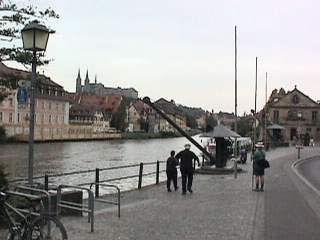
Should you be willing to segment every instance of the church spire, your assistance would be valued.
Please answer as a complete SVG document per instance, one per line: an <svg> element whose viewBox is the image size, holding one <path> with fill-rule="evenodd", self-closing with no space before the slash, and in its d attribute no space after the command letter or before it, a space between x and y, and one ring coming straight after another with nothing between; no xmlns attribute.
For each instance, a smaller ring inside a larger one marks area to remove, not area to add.
<svg viewBox="0 0 320 240"><path fill-rule="evenodd" d="M81 91L81 83L82 85L81 81L82 82L80 74L80 69L79 67L78 74L78 75L76 79L76 93L80 93Z"/></svg>
<svg viewBox="0 0 320 240"><path fill-rule="evenodd" d="M85 85L88 85L90 82L88 75L88 68L87 70L85 80Z"/></svg>

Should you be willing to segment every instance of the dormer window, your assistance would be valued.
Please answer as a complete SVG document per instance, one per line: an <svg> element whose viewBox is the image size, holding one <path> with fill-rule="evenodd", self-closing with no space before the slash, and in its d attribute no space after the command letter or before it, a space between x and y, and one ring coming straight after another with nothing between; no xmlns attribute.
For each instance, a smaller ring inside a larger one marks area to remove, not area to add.
<svg viewBox="0 0 320 240"><path fill-rule="evenodd" d="M277 102L279 101L279 98L273 98L275 99L272 101Z"/></svg>
<svg viewBox="0 0 320 240"><path fill-rule="evenodd" d="M293 104L298 104L299 103L299 99L298 95L294 95L292 99Z"/></svg>

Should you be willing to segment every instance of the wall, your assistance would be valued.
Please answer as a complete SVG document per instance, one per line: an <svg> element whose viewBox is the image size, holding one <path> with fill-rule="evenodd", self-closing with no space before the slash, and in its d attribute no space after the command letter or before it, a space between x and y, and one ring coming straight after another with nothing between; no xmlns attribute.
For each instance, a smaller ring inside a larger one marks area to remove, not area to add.
<svg viewBox="0 0 320 240"><path fill-rule="evenodd" d="M112 132L96 133L92 127L93 126L73 126L51 127L43 127L35 126L35 133L34 137L35 141L48 141L71 140L78 140L111 139L121 139L121 134L115 131ZM28 126L14 125L2 125L5 127L7 135L11 137L15 137L19 141L28 141L29 128Z"/></svg>

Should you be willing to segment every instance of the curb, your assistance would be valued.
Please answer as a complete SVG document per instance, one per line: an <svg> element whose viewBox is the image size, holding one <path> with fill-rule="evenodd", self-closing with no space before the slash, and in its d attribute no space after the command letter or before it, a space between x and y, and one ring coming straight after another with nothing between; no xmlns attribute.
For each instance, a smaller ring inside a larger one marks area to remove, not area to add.
<svg viewBox="0 0 320 240"><path fill-rule="evenodd" d="M320 197L320 191L312 184L301 174L299 172L297 169L297 166L301 164L306 161L308 161L314 159L314 157L317 157L315 156L312 157L298 160L291 164L291 167L296 175L310 188Z"/></svg>

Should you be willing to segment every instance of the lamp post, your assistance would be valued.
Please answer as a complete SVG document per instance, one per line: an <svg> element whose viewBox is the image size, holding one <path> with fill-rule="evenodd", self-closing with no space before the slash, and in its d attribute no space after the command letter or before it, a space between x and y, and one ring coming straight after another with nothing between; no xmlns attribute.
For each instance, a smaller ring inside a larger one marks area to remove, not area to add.
<svg viewBox="0 0 320 240"><path fill-rule="evenodd" d="M31 80L30 103L30 110L29 133L29 142L28 165L28 181L29 185L33 185L33 169L34 147L34 136L35 114L35 107L36 89L35 91L36 85L36 71L37 57L36 53L39 51L45 51L46 49L48 39L51 32L48 28L40 24L36 21L34 21L24 27L21 31L22 38L23 42L23 48L28 51L32 51L33 55L32 60L32 71Z"/></svg>
<svg viewBox="0 0 320 240"><path fill-rule="evenodd" d="M301 130L301 126L302 112L299 111L297 114L298 120L298 141L301 146L302 144L301 139L301 135L302 131Z"/></svg>
<svg viewBox="0 0 320 240"><path fill-rule="evenodd" d="M298 120L298 143L296 147L298 150L298 159L300 159L300 152L303 147L302 148L301 135L301 131L302 133L300 123L302 116L302 112L299 111L297 114Z"/></svg>

